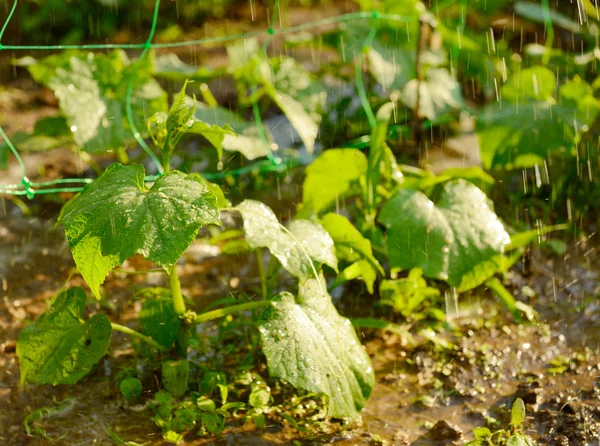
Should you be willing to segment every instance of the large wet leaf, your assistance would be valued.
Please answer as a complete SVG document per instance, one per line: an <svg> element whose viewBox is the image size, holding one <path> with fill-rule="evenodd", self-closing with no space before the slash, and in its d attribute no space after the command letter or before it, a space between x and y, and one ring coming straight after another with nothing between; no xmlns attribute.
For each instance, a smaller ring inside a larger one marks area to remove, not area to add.
<svg viewBox="0 0 600 446"><path fill-rule="evenodd" d="M355 278L350 276L355 273L359 274L355 277L361 277L365 283L369 292L373 294L373 285L376 279L378 273L385 275L383 269L377 260L373 255L371 243L368 239L364 238L361 233L357 230L347 218L341 215L330 213L324 216L321 222L333 240L336 248L336 255L339 261L343 261L350 265L345 271L344 279Z"/></svg>
<svg viewBox="0 0 600 446"><path fill-rule="evenodd" d="M423 192L410 189L402 189L384 204L378 220L387 227L389 259L391 267L405 269L417 267L422 269L425 277L444 280L461 291L480 285L498 270L501 255L505 246L510 242L510 238L493 209L486 195L475 186L463 180L457 180L445 184L440 198L435 205Z"/></svg>
<svg viewBox="0 0 600 446"><path fill-rule="evenodd" d="M339 202L350 192L353 184L357 184L360 177L366 174L368 165L367 157L357 149L332 149L324 152L306 168L306 178L303 185L303 213L313 212L317 214Z"/></svg>
<svg viewBox="0 0 600 446"><path fill-rule="evenodd" d="M133 66L124 52L116 51L105 55L86 52L69 51L37 61L32 58L21 59L20 63L27 66L33 78L38 82L52 89L59 101L61 112L66 117L76 144L89 152L100 152L125 146L132 136L126 116L126 94L132 74ZM166 94L155 80L150 77L150 69L148 63L142 63L136 71L132 97L132 108L135 124L140 131L145 135L145 120L158 111L167 108Z"/></svg>
<svg viewBox="0 0 600 446"><path fill-rule="evenodd" d="M17 353L19 357L22 383L31 382L37 384L73 384L86 375L97 362L106 354L111 338L112 328L107 316L98 313L86 321L82 320L87 297L83 289L74 287L60 293L45 312L33 323L26 326L19 334L17 346Z"/></svg>
<svg viewBox="0 0 600 446"><path fill-rule="evenodd" d="M301 389L313 392L326 394L329 398L329 415L335 417L344 417L355 418L364 406L374 386L374 375L370 360L359 340L353 327L349 320L340 316L331 302L331 298L323 288L325 282L322 274L319 280L312 278L301 283L297 303L291 294L284 292L277 296L270 307L263 312L259 325L263 351L267 359L268 370L272 377L278 377Z"/></svg>
<svg viewBox="0 0 600 446"><path fill-rule="evenodd" d="M92 183L86 186L81 194L66 204L62 211L59 221L65 225L66 233L76 265L95 295L99 297L99 288L110 270L135 254L141 254L146 258L166 268L171 267L181 256L194 239L199 228L206 224L219 224L217 198L206 181L196 174L188 175L175 171L163 175L148 189L144 183L144 168L140 165L126 166L115 164L108 167L104 173Z"/></svg>
<svg viewBox="0 0 600 446"><path fill-rule="evenodd" d="M297 219L292 222L287 230L281 226L272 210L267 206L260 202L252 200L246 200L235 207L243 217L247 244L252 248L266 247L276 257L287 271L301 279L314 276L314 272L320 265L325 264L337 270L337 260L335 253L333 240L321 225L308 220Z"/></svg>
<svg viewBox="0 0 600 446"><path fill-rule="evenodd" d="M590 130L591 125L600 111L600 101L594 97L594 93L591 86L577 77L559 87L558 101L548 95L548 85L556 85L549 80L548 72L544 69L540 69L535 76L531 71L530 86L521 88L521 94L515 95L511 84L505 101L487 106L477 118L477 129L483 166L487 169L498 168L519 168L530 167L548 160L551 156L574 156L577 148L577 144L582 134ZM542 79L546 79L546 87L539 84ZM542 87L547 89L541 95ZM538 73L545 73L544 78Z"/></svg>

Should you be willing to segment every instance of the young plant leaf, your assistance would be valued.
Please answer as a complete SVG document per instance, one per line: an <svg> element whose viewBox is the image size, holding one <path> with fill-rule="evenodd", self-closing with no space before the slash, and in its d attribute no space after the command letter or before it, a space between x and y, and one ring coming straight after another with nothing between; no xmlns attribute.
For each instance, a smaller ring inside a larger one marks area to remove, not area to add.
<svg viewBox="0 0 600 446"><path fill-rule="evenodd" d="M358 181L367 172L368 162L366 156L357 149L332 149L326 151L313 161L306 169L306 178L303 185L303 215L307 213L313 213L317 214L333 206L337 201L342 199L350 193L352 185Z"/></svg>
<svg viewBox="0 0 600 446"><path fill-rule="evenodd" d="M188 360L167 360L162 363L162 380L166 390L175 397L180 397L184 395L188 388L189 364Z"/></svg>
<svg viewBox="0 0 600 446"><path fill-rule="evenodd" d="M357 337L356 333L349 320L340 316L331 302L331 297L320 287L325 281L321 274L320 282L315 278L311 278L301 283L297 303L291 294L284 292L277 296L270 307L263 312L259 325L263 351L266 357L269 372L272 377L278 377L297 387L312 392L323 393L329 396L329 415L338 418L344 417L355 418L364 406L374 386L374 375L370 360Z"/></svg>
<svg viewBox="0 0 600 446"><path fill-rule="evenodd" d="M422 270L415 268L410 270L407 278L392 280L383 280L380 285L380 289L381 303L387 305L391 306L405 317L410 317L413 313L425 300L437 298L440 294L439 290L428 286L426 281L422 277Z"/></svg>
<svg viewBox="0 0 600 446"><path fill-rule="evenodd" d="M65 225L66 234L76 265L95 295L100 296L99 288L110 271L136 253L166 268L170 268L178 260L194 239L200 227L207 224L220 224L216 197L204 179L195 173L187 175L174 170L160 177L149 190L144 185L144 168L140 165L126 166L115 164L108 167L102 175L85 187L81 194L65 205L58 220Z"/></svg>
<svg viewBox="0 0 600 446"><path fill-rule="evenodd" d="M86 321L82 321L86 300L86 294L82 288L74 287L60 293L44 313L33 323L25 327L19 334L17 346L17 354L19 358L22 384L29 382L37 384L74 384L89 372L94 365L105 355L111 339L112 328L107 316L98 313Z"/></svg>
<svg viewBox="0 0 600 446"><path fill-rule="evenodd" d="M172 153L182 136L186 134L196 134L204 137L217 149L218 157L221 158L223 153L223 142L226 135L235 136L235 134L227 123L222 126L207 123L200 120L195 116L196 101L186 96L187 80L180 91L175 98L173 103L168 113L161 112L157 113L149 120L148 125L151 136L156 144L165 152Z"/></svg>
<svg viewBox="0 0 600 446"><path fill-rule="evenodd" d="M517 398L514 402L511 409L511 418L510 422L511 426L516 427L521 426L526 417L526 410L524 401L520 398Z"/></svg>
<svg viewBox="0 0 600 446"><path fill-rule="evenodd" d="M333 240L321 225L308 220L294 220L286 231L281 225L272 210L262 203L252 200L245 200L236 207L243 217L247 243L252 248L264 247L269 249L274 256L279 260L284 268L293 275L302 279L313 276L315 269L324 263L337 271L337 259L335 255Z"/></svg>
<svg viewBox="0 0 600 446"><path fill-rule="evenodd" d="M130 401L134 400L140 396L142 391L142 386L141 382L138 378L132 377L128 377L119 382L119 389L121 393L126 400Z"/></svg>
<svg viewBox="0 0 600 446"><path fill-rule="evenodd" d="M364 238L361 233L357 230L347 218L341 215L330 213L324 216L321 223L332 239L335 245L337 260L358 266L359 273L366 285L369 293L373 294L373 285L376 279L378 273L384 276L385 272L377 260L373 255L371 243L368 239Z"/></svg>
<svg viewBox="0 0 600 446"><path fill-rule="evenodd" d="M445 183L440 199L436 205L422 192L409 189L402 189L384 204L378 220L388 228L388 248L391 267L406 269L418 267L423 270L424 276L444 280L461 291L470 289L481 284L495 273L499 266L499 259L510 238L484 193L474 185L463 180Z"/></svg>

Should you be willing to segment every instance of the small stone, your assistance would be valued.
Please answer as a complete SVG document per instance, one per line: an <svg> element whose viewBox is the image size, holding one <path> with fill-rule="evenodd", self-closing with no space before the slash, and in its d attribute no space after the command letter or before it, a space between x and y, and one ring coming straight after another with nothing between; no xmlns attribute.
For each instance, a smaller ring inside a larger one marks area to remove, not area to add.
<svg viewBox="0 0 600 446"><path fill-rule="evenodd" d="M462 431L458 427L449 425L446 421L442 420L436 423L431 429L427 436L429 440L438 441L448 440L452 441L460 439L462 436Z"/></svg>

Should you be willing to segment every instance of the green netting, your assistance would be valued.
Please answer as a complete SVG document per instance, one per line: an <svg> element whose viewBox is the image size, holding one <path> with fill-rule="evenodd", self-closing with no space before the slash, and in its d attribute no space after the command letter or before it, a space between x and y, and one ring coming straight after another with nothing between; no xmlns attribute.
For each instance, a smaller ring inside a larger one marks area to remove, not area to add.
<svg viewBox="0 0 600 446"><path fill-rule="evenodd" d="M15 0L0 33L0 51L63 50L73 49L94 50L123 49L138 49L142 50L135 64L129 81L126 99L127 119L134 137L138 144L154 162L159 174L146 177L146 181L155 181L163 172L162 164L140 134L133 119L132 102L133 85L138 68L150 49L154 48L159 49L222 43L252 37L266 37L261 50L266 53L273 36L297 32L328 25L360 19L371 19L371 29L363 43L363 47L368 47L376 35L377 30L376 21L383 20L402 22L416 21L415 17L381 13L377 11L361 11L348 13L285 28L274 28L281 0L274 0L271 18L268 29L246 33L169 43L152 43L158 22L160 0L155 1L151 27L147 40L140 44L95 44L73 45L2 45L2 38L19 2ZM20 166L22 179L20 184L4 185L0 186L0 193L5 194L26 196L30 199L39 194L50 194L64 192L79 192L83 186L67 186L69 185L90 183L93 179L67 178L44 182L32 182L27 178L24 164L16 148L0 125L0 135L4 140ZM283 160L272 153L266 135L266 130L261 118L257 102L253 101L252 106L254 119L260 138L267 148L267 159L254 162L246 166L225 172L203 173L206 178L211 180L253 172L279 172L289 168L297 162L293 159ZM375 115L369 103L362 76L364 54L357 55L355 63L355 80L357 92L370 126L375 126ZM548 31L547 44L553 40L552 24L548 0L542 0L545 24ZM359 148L368 146L370 137L366 136L349 142L344 146ZM468 5L468 0L446 0L446 3L460 3L463 12L460 27L464 29L465 24L464 13ZM390 131L396 134L408 132L408 126L404 125L390 126ZM455 48L452 55L454 60L458 57L459 48ZM426 128L430 128L433 123L425 121Z"/></svg>

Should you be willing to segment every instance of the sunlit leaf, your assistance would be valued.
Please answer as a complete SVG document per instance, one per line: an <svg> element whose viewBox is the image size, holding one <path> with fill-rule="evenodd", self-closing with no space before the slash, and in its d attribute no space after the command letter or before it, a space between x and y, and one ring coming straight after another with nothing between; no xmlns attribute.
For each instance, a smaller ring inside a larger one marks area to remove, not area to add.
<svg viewBox="0 0 600 446"><path fill-rule="evenodd" d="M334 243L330 236L320 224L307 220L298 219L293 221L287 230L281 226L272 210L267 206L260 202L252 200L246 200L235 207L243 216L246 239L251 248L266 247L277 258L286 270L295 276L303 279L314 275L314 270L324 263L337 271L337 260L335 256Z"/></svg>
<svg viewBox="0 0 600 446"><path fill-rule="evenodd" d="M402 189L384 204L378 220L387 227L389 257L391 266L395 268L407 269L418 267L422 269L426 277L441 279L460 290L470 289L482 283L494 274L499 266L499 257L510 240L509 236L493 210L488 199L482 191L475 186L462 180L456 180L445 184L440 198L435 205L423 192L407 189Z"/></svg>
<svg viewBox="0 0 600 446"><path fill-rule="evenodd" d="M216 197L207 184L199 175L172 171L162 176L148 189L144 184L144 168L140 165L125 166L113 164L96 180L85 187L82 193L66 204L63 209L59 221L65 225L66 234L76 265L95 295L99 298L99 288L108 273L127 259L137 253L166 268L172 267L194 239L200 227L207 224L220 224Z"/></svg>
<svg viewBox="0 0 600 446"><path fill-rule="evenodd" d="M383 269L377 260L373 255L371 243L368 239L364 238L361 233L357 230L347 218L341 215L330 213L324 216L321 222L333 240L335 245L337 259L346 263L355 265L367 288L372 295L373 291L373 285L378 274L385 275Z"/></svg>
<svg viewBox="0 0 600 446"><path fill-rule="evenodd" d="M350 191L351 186L357 182L362 175L366 174L368 164L366 156L357 149L332 149L324 152L306 168L306 178L303 185L303 206L304 212L313 212L317 214L333 206L336 202L340 202Z"/></svg>
<svg viewBox="0 0 600 446"><path fill-rule="evenodd" d="M319 281L313 278L301 283L297 303L291 294L283 292L276 297L269 308L263 312L259 325L263 352L266 356L269 373L272 377L278 377L298 388L313 392L326 394L329 398L329 416L356 418L359 412L364 406L374 386L374 375L370 360L360 342L350 321L340 316L331 302L331 297L321 287L324 282L322 275Z"/></svg>

